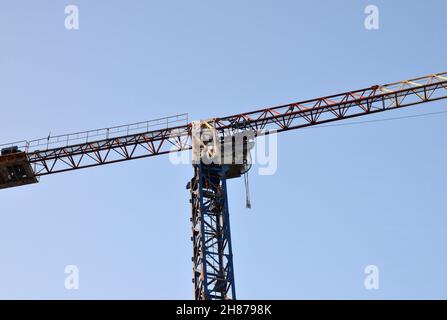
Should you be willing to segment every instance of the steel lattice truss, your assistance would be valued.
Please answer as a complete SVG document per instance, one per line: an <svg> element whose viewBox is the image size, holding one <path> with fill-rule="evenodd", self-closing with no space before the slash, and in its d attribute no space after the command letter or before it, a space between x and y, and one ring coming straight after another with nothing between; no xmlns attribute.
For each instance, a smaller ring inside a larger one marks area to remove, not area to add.
<svg viewBox="0 0 447 320"><path fill-rule="evenodd" d="M189 128L187 126L171 128L109 139L42 151L36 151L28 153L29 161L33 166L36 176L40 176L48 174L118 162L164 154L171 152L185 150L190 148Z"/></svg>
<svg viewBox="0 0 447 320"><path fill-rule="evenodd" d="M226 186L226 177L227 166L208 167L203 165L194 165L194 177L186 188L190 188L192 213L191 217L192 227L193 257L193 272L194 296L196 300L225 299L236 299L234 280L233 258L231 242L229 214Z"/></svg>
<svg viewBox="0 0 447 320"><path fill-rule="evenodd" d="M220 118L213 119L219 134L225 135L250 129L255 131L258 136L273 131L279 132L381 112L447 98L447 72L423 77L369 88L275 107L261 109L256 111ZM191 125L187 123L183 125L170 127L167 121L167 127L157 130L151 130L94 141L45 149L41 151L27 147L29 161L32 166L36 176L95 166L191 149Z"/></svg>
<svg viewBox="0 0 447 320"><path fill-rule="evenodd" d="M36 177L66 171L187 150L192 148L193 125L189 122L186 114L134 124L45 138L0 146L0 189L38 182ZM211 126L213 141L231 135L234 141L239 132L252 133L256 136L306 127L415 105L447 98L447 72L423 77L325 97L273 107L227 117L210 119L202 122ZM194 294L196 299L236 299L226 183L226 179L240 176L243 172L235 165L207 165L199 161L194 167L194 176L188 186L191 190L193 261L193 272ZM199 141L205 142L206 138L200 137ZM237 174L232 171L236 166Z"/></svg>
<svg viewBox="0 0 447 320"><path fill-rule="evenodd" d="M275 107L262 109L238 115L217 119L217 129L223 132L231 132L235 130L243 130L250 129L262 133L268 130L273 130L278 132L345 119L428 102L447 98L447 73L442 73L380 86L376 85L369 88L344 93Z"/></svg>

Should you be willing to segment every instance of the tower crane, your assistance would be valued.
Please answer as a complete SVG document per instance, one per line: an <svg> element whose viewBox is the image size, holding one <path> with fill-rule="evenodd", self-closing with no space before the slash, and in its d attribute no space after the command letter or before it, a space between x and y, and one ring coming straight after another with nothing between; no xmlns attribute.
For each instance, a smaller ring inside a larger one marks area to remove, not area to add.
<svg viewBox="0 0 447 320"><path fill-rule="evenodd" d="M192 149L193 177L186 186L190 191L192 240L193 246L193 274L194 298L199 300L218 299L236 299L233 259L226 180L243 176L250 168L249 154L255 139L260 136L313 126L430 102L447 98L447 72L388 84L371 86L367 88L319 98L272 107L234 115L189 123L187 114L120 126L75 133L1 145L0 168L0 189L36 183L43 176L124 161L149 157ZM241 143L235 143L241 137Z"/></svg>

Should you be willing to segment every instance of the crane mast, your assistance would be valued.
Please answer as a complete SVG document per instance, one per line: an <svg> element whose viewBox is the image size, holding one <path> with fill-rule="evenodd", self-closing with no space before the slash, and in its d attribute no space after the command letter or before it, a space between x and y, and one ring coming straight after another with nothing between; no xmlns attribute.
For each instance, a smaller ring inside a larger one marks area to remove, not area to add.
<svg viewBox="0 0 447 320"><path fill-rule="evenodd" d="M439 73L426 76L334 95L262 109L230 116L189 123L187 114L116 127L101 129L1 145L0 168L0 189L35 183L42 176L74 170L192 149L194 174L187 187L190 191L193 255L193 278L195 299L236 299L232 249L226 181L240 176L250 169L247 159L253 138L275 132L281 132L422 104L447 98L447 73ZM246 136L249 132L252 137L244 140L242 151L230 153L230 161L219 161L229 156L223 145L234 146L234 138L239 134ZM200 156L205 154L215 160L206 164Z"/></svg>

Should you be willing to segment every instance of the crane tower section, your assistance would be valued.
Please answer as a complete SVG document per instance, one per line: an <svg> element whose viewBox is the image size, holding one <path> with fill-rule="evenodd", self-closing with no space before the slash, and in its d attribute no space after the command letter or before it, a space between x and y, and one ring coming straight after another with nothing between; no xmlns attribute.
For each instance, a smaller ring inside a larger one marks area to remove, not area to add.
<svg viewBox="0 0 447 320"><path fill-rule="evenodd" d="M250 150L253 146L255 135L253 131L235 132L225 135L220 135L215 127L215 120L192 122L192 159L194 170L194 176L187 186L191 194L191 211L193 254L193 274L194 294L195 300L217 300L236 299L232 248L229 215L227 188L227 180L239 177L248 171L251 165L250 156Z"/></svg>

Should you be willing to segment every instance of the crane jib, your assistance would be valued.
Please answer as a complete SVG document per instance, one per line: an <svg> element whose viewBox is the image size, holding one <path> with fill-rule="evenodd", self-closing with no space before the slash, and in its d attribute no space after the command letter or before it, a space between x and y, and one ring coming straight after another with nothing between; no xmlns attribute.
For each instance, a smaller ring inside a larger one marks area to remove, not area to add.
<svg viewBox="0 0 447 320"><path fill-rule="evenodd" d="M68 135L50 137L0 146L2 153L0 157L0 188L7 188L37 182L36 177L55 173L159 155L179 151L192 149L191 127L186 113L174 116L128 125L94 130ZM273 107L265 108L245 113L213 119L214 130L221 136L231 135L249 129L259 135L275 132L281 132L390 110L420 104L447 98L447 73L439 73L426 76L384 85L376 85L364 89ZM10 156L16 154L15 158Z"/></svg>

